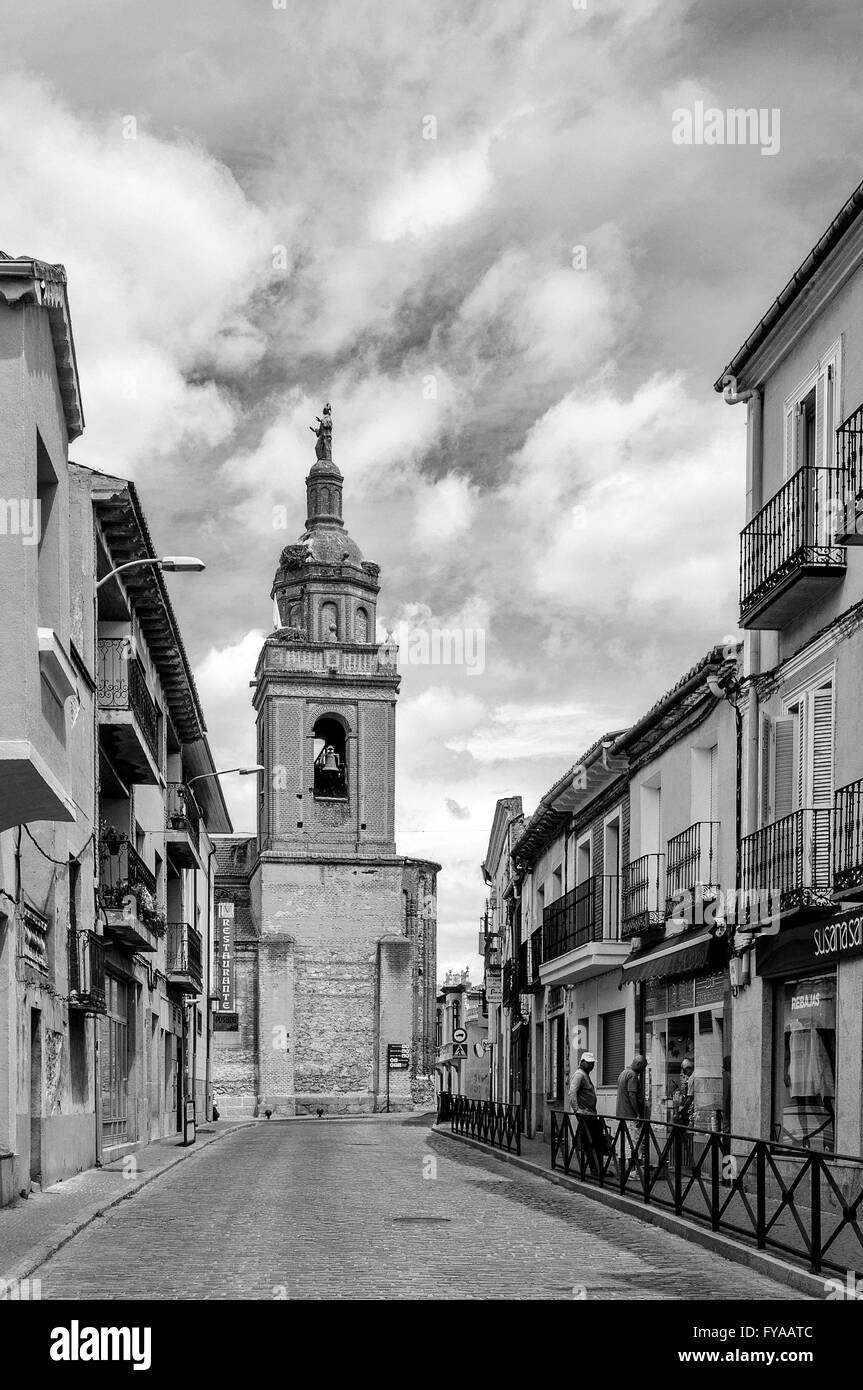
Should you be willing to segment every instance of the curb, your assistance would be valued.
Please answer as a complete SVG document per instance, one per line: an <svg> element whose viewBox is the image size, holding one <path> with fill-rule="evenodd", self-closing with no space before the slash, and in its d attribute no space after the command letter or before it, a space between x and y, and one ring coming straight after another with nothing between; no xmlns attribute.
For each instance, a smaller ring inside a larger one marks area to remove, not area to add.
<svg viewBox="0 0 863 1390"><path fill-rule="evenodd" d="M93 1207L87 1209L58 1230L40 1244L32 1247L24 1257L1 1276L6 1283L25 1280L79 1233L112 1208L127 1200L179 1164L206 1150L211 1145L245 1127L247 1122L238 1122L228 1129L218 1132L197 1149L193 1145L186 1148L163 1167L142 1176L130 1185L129 1189Z"/></svg>
<svg viewBox="0 0 863 1390"><path fill-rule="evenodd" d="M698 1245L732 1262L743 1265L779 1283L789 1286L815 1300L824 1301L826 1276L819 1276L786 1262L778 1257L734 1242L728 1237L690 1222L671 1213L591 1185L554 1170L546 1169L527 1159L493 1147L470 1137L453 1133L449 1128L434 1125L431 1132L477 1149L483 1153L613 1209L625 1213Z"/></svg>

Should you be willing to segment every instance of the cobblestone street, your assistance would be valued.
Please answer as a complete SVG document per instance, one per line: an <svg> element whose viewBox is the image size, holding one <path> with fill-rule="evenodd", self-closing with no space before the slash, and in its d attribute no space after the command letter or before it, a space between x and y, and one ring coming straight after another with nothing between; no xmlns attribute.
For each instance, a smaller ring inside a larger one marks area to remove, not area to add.
<svg viewBox="0 0 863 1390"><path fill-rule="evenodd" d="M237 1130L97 1219L37 1270L43 1299L480 1298L568 1299L583 1285L589 1299L784 1299L801 1295L712 1253L431 1132L427 1118L406 1120L273 1122Z"/></svg>

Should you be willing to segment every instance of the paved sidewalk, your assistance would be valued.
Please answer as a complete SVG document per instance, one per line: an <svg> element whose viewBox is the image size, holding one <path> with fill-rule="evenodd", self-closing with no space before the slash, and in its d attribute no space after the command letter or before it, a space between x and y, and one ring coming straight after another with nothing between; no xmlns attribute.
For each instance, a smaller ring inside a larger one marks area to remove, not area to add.
<svg viewBox="0 0 863 1390"><path fill-rule="evenodd" d="M151 1143L128 1157L100 1168L91 1168L0 1209L0 1280L23 1279L75 1234L110 1207L130 1196L155 1178L231 1132L260 1121L213 1121L199 1128L196 1143L185 1148L179 1135Z"/></svg>

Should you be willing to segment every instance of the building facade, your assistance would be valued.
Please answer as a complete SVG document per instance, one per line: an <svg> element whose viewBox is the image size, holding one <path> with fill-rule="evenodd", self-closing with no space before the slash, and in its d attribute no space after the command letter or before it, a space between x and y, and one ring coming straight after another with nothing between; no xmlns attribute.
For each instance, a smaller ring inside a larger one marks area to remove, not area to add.
<svg viewBox="0 0 863 1390"><path fill-rule="evenodd" d="M446 1113L441 1107L441 1095L460 1096L473 1100L487 1100L491 1098L491 1058L488 1037L488 1006L483 985L470 982L469 971L459 972L448 971L436 999L436 1100L439 1113Z"/></svg>
<svg viewBox="0 0 863 1390"><path fill-rule="evenodd" d="M0 478L4 495L0 561L3 591L20 599L6 608L0 636L0 1138L0 1203L179 1131L186 1102L206 1110L208 1035L207 991L212 885L207 828L231 829L216 779L206 778L195 793L184 787L194 775L214 772L198 697L134 486L124 481L70 463L67 446L84 429L64 269L29 260L0 257L0 419Z"/></svg>
<svg viewBox="0 0 863 1390"><path fill-rule="evenodd" d="M398 857L395 844L395 708L400 680L394 648L375 640L379 567L363 558L342 519L342 476L331 455L331 419L327 406L318 433L316 459L306 480L307 520L298 543L283 548L272 588L280 623L264 643L253 680L259 762L267 769L261 783L255 851L247 873L257 955L256 997L237 994L237 1030L255 1029L255 1110L286 1113L375 1111L384 1107L391 1049L402 1048L410 1063L389 1075L390 1108L406 1108L433 1095L437 864ZM233 1108L235 1078L220 1070L221 1105ZM219 880L220 907L235 887Z"/></svg>

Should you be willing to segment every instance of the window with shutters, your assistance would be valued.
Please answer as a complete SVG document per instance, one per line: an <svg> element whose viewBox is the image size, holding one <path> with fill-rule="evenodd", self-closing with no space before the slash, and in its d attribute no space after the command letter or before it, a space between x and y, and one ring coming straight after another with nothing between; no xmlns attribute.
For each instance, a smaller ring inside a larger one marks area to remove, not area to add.
<svg viewBox="0 0 863 1390"><path fill-rule="evenodd" d="M825 682L814 689L801 693L788 704L784 713L774 717L762 713L761 738L761 823L766 825L807 807L830 809L833 798L833 682Z"/></svg>
<svg viewBox="0 0 863 1390"><path fill-rule="evenodd" d="M785 401L785 479L802 467L831 467L833 462L832 442L835 429L841 419L840 397L841 343L839 338L822 356L805 379Z"/></svg>
<svg viewBox="0 0 863 1390"><path fill-rule="evenodd" d="M616 1085L621 1072L625 1066L625 1010L617 1010L600 1016L602 1045L601 1072L601 1085L606 1086Z"/></svg>

